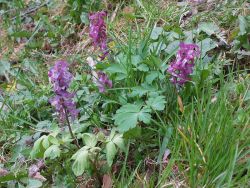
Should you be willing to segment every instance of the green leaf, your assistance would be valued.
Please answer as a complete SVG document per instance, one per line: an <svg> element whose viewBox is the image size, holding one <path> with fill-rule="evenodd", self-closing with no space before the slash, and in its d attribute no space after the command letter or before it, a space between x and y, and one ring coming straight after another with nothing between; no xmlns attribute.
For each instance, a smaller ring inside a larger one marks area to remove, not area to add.
<svg viewBox="0 0 250 188"><path fill-rule="evenodd" d="M136 66L142 62L142 59L140 55L133 55L131 58L132 63L131 61L131 63Z"/></svg>
<svg viewBox="0 0 250 188"><path fill-rule="evenodd" d="M50 145L50 143L48 137L44 137L43 142L42 140L42 145L46 150Z"/></svg>
<svg viewBox="0 0 250 188"><path fill-rule="evenodd" d="M159 76L159 72L157 71L153 71L149 72L149 73L146 77L146 81L148 84L152 84L153 81Z"/></svg>
<svg viewBox="0 0 250 188"><path fill-rule="evenodd" d="M166 101L165 98L165 96L156 96L158 97L150 98L146 101L146 104L150 106L153 110L157 110L160 111L164 110Z"/></svg>
<svg viewBox="0 0 250 188"><path fill-rule="evenodd" d="M123 151L124 151L125 153L126 149L124 141L123 136L122 134L116 134L112 140L114 144L115 142L115 145Z"/></svg>
<svg viewBox="0 0 250 188"><path fill-rule="evenodd" d="M210 36L213 34L215 34L219 32L220 32L220 28L215 24L211 22L207 23L208 22L203 22L199 24L198 28L202 31L206 33Z"/></svg>
<svg viewBox="0 0 250 188"><path fill-rule="evenodd" d="M168 53L168 54L172 54L173 52L177 51L177 50L179 46L180 42L181 41L178 40L174 41L170 43L169 44L164 51Z"/></svg>
<svg viewBox="0 0 250 188"><path fill-rule="evenodd" d="M150 92L158 91L156 90L158 89L154 87L145 83L144 82L141 86L137 86L132 88L132 91L131 96L136 96L138 95L140 97Z"/></svg>
<svg viewBox="0 0 250 188"><path fill-rule="evenodd" d="M141 137L142 131L141 127L138 126L134 128L129 130L125 133L123 135L124 138L127 139L133 139Z"/></svg>
<svg viewBox="0 0 250 188"><path fill-rule="evenodd" d="M162 34L163 30L163 28L161 27L155 27L152 31L150 37L150 38L154 40L158 39L158 37Z"/></svg>
<svg viewBox="0 0 250 188"><path fill-rule="evenodd" d="M72 166L72 169L75 175L78 176L82 175L84 171L90 168L90 164L88 151L87 150L82 148L81 150L80 150L72 156L72 159L76 159L75 160Z"/></svg>
<svg viewBox="0 0 250 188"><path fill-rule="evenodd" d="M127 74L127 72L125 68L120 64L111 64L110 67L109 67L105 70L110 73L120 73Z"/></svg>
<svg viewBox="0 0 250 188"><path fill-rule="evenodd" d="M93 147L97 144L97 139L95 135L90 133L84 133L82 136L84 142L86 146Z"/></svg>
<svg viewBox="0 0 250 188"><path fill-rule="evenodd" d="M107 72L111 74L117 74L116 79L117 80L122 80L126 78L127 76L127 69L126 71L125 67L118 63L114 64L111 64L110 67L109 66L106 70L105 68L106 72Z"/></svg>
<svg viewBox="0 0 250 188"><path fill-rule="evenodd" d="M248 32L246 31L247 25L247 21L244 16L239 15L238 20L239 18L239 26L240 30L239 34L242 35L246 34Z"/></svg>
<svg viewBox="0 0 250 188"><path fill-rule="evenodd" d="M139 112L138 116L139 120L145 123L145 124L149 124L151 120L151 117L150 112L151 112L150 108L146 107L143 107L141 111Z"/></svg>
<svg viewBox="0 0 250 188"><path fill-rule="evenodd" d="M204 57L208 51L209 51L215 48L216 46L217 48L217 43L213 40L209 38L207 38L203 40L198 43L199 48L200 47L202 55L201 53L201 57Z"/></svg>
<svg viewBox="0 0 250 188"><path fill-rule="evenodd" d="M149 51L154 52L156 52L158 54L159 53L166 48L166 44L161 41L162 42L155 42L150 44L149 47Z"/></svg>
<svg viewBox="0 0 250 188"><path fill-rule="evenodd" d="M250 90L248 90L245 95L244 98L244 102L250 100Z"/></svg>
<svg viewBox="0 0 250 188"><path fill-rule="evenodd" d="M31 32L25 31L16 31L18 32L14 32L10 35L16 38L26 37L27 38L31 36Z"/></svg>
<svg viewBox="0 0 250 188"><path fill-rule="evenodd" d="M60 156L61 151L58 145L51 145L44 153L44 158L48 158L47 157L51 159L54 159Z"/></svg>
<svg viewBox="0 0 250 188"><path fill-rule="evenodd" d="M4 176L0 176L0 186L2 182L6 182L14 180L16 181L20 179L24 178L28 176L27 171L27 170L22 171L24 170L13 173L10 173Z"/></svg>
<svg viewBox="0 0 250 188"><path fill-rule="evenodd" d="M31 158L31 159L38 158L42 158L43 156L43 154L45 150L42 144L43 139L47 137L47 136L44 135L38 139L34 144L34 145L30 154Z"/></svg>
<svg viewBox="0 0 250 188"><path fill-rule="evenodd" d="M106 146L106 150L107 162L109 166L111 166L113 162L113 160L117 152L117 150L114 143L111 141L109 142L108 142Z"/></svg>
<svg viewBox="0 0 250 188"><path fill-rule="evenodd" d="M208 77L210 72L208 69L203 69L201 72L201 81L205 81Z"/></svg>
<svg viewBox="0 0 250 188"><path fill-rule="evenodd" d="M145 64L141 64L136 68L140 71L145 72L149 71L149 69L147 65Z"/></svg>
<svg viewBox="0 0 250 188"><path fill-rule="evenodd" d="M115 123L118 127L118 130L121 132L125 132L137 126L138 121L141 121L147 124L149 123L151 119L151 115L150 114L151 110L148 108L142 108L142 110L140 105L131 104L127 104L118 109L114 117Z"/></svg>
<svg viewBox="0 0 250 188"><path fill-rule="evenodd" d="M41 121L37 123L36 127L40 129L49 129L52 125L52 123L50 121L46 120L45 121Z"/></svg>
<svg viewBox="0 0 250 188"><path fill-rule="evenodd" d="M0 76L4 76L10 69L10 63L7 61L1 60L0 63Z"/></svg>
<svg viewBox="0 0 250 188"><path fill-rule="evenodd" d="M36 179L29 179L28 183L27 188L37 188L42 187L43 183L40 181Z"/></svg>
<svg viewBox="0 0 250 188"><path fill-rule="evenodd" d="M89 24L88 13L84 12L82 12L80 18L82 23L87 24Z"/></svg>
<svg viewBox="0 0 250 188"><path fill-rule="evenodd" d="M59 145L59 140L58 142L57 138L53 137L55 136L49 135L48 138L49 142L55 145Z"/></svg>

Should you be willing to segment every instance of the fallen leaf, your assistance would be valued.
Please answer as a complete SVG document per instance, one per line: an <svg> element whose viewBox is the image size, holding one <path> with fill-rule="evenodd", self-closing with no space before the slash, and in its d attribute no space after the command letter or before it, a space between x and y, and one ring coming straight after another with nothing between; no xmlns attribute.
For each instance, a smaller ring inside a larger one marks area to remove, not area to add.
<svg viewBox="0 0 250 188"><path fill-rule="evenodd" d="M103 183L102 188L112 188L112 179L110 175L109 174L105 174L103 177Z"/></svg>
<svg viewBox="0 0 250 188"><path fill-rule="evenodd" d="M3 176L7 175L9 172L9 171L3 168L0 168L0 177Z"/></svg>
<svg viewBox="0 0 250 188"><path fill-rule="evenodd" d="M177 99L179 107L179 110L183 113L184 112L184 108L182 100L180 96L178 95Z"/></svg>

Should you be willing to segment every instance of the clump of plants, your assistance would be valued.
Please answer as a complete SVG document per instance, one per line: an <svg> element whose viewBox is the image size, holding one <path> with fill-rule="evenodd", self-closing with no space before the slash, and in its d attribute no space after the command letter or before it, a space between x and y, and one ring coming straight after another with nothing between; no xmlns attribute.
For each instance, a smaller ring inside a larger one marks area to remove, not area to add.
<svg viewBox="0 0 250 188"><path fill-rule="evenodd" d="M243 69L237 72L231 68L224 49L220 49L221 43L228 46L224 33L218 25L212 22L201 22L188 31L174 23L170 26L163 26L159 23L152 25L152 20L140 17L142 24L147 23L150 29L140 30L140 23L134 20L138 16L133 12L131 19L137 27L121 28L129 32L120 36L108 27L109 14L105 11L97 11L100 5L99 1L76 1L68 0L67 4L72 18L76 24L83 23L90 42L84 47L91 49L83 54L60 56L52 49L46 56L53 56L53 61L46 62L45 78L39 72L28 59L23 60L24 68L8 65L7 67L0 59L0 66L7 70L3 75L9 79L14 77L15 81L7 84L9 93L0 91L0 122L6 125L0 132L4 135L0 140L0 186L31 187L53 186L60 187L160 187L235 187L249 185L248 155L249 151L248 129L250 109L249 85L250 81L249 76ZM233 43L235 52L245 52L248 48L248 42L244 40L248 35L247 16L239 16L240 29L235 32ZM147 15L151 15L144 2L136 0L136 4ZM191 1L178 11L185 11L188 5L204 3L199 1ZM113 12L111 21L114 21L117 12ZM37 23L37 32L41 29ZM47 23L49 19L42 20ZM43 78L35 80L38 76Z"/></svg>

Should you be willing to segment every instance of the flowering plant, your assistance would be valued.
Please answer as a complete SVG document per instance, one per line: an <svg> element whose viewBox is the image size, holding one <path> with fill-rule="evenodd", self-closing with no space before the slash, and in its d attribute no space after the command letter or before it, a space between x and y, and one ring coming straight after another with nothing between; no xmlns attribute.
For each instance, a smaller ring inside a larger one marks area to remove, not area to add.
<svg viewBox="0 0 250 188"><path fill-rule="evenodd" d="M187 82L189 79L190 81L189 75L192 74L193 70L195 63L194 65L195 58L197 58L200 54L199 48L196 44L192 44L180 43L180 48L177 53L176 60L174 60L169 66L168 71L171 75L173 77L170 79L173 84L180 85L180 86Z"/></svg>

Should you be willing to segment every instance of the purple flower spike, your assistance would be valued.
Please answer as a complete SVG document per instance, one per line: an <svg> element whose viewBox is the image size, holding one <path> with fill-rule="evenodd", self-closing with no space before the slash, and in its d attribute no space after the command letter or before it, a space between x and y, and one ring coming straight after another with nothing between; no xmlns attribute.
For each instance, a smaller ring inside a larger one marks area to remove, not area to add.
<svg viewBox="0 0 250 188"><path fill-rule="evenodd" d="M97 48L99 48L102 53L103 53L101 57L100 57L102 61L108 54L107 43L107 38L106 29L106 25L104 20L107 14L103 11L100 12L92 13L89 14L90 26L89 36L92 38L94 46Z"/></svg>
<svg viewBox="0 0 250 188"><path fill-rule="evenodd" d="M76 104L73 101L74 96L75 94L67 91L71 82L73 78L72 74L69 72L68 63L65 61L57 61L54 67L52 67L48 73L49 79L50 77L50 81L53 85L53 88L56 95L56 96L50 99L50 101L51 105L55 107L56 110L59 114L59 121L64 122L69 113L73 121L77 116L79 112L76 108Z"/></svg>
<svg viewBox="0 0 250 188"><path fill-rule="evenodd" d="M57 61L54 67L49 70L48 75L50 79L50 81L53 85L54 91L56 94L61 92L67 90L71 81L72 81L73 76L72 75L69 71L68 65L66 61Z"/></svg>
<svg viewBox="0 0 250 188"><path fill-rule="evenodd" d="M173 77L169 80L171 80L171 82L177 85L182 85L188 81L189 79L190 81L189 75L192 74L194 65L194 59L198 57L199 57L200 53L199 47L195 44L190 44L180 43L180 48L177 53L176 60L172 62L169 66L168 71L171 75Z"/></svg>
<svg viewBox="0 0 250 188"><path fill-rule="evenodd" d="M113 81L109 80L108 76L104 73L102 72L98 72L98 82L99 92L103 93L107 90L105 88L107 87L112 88L112 82Z"/></svg>

